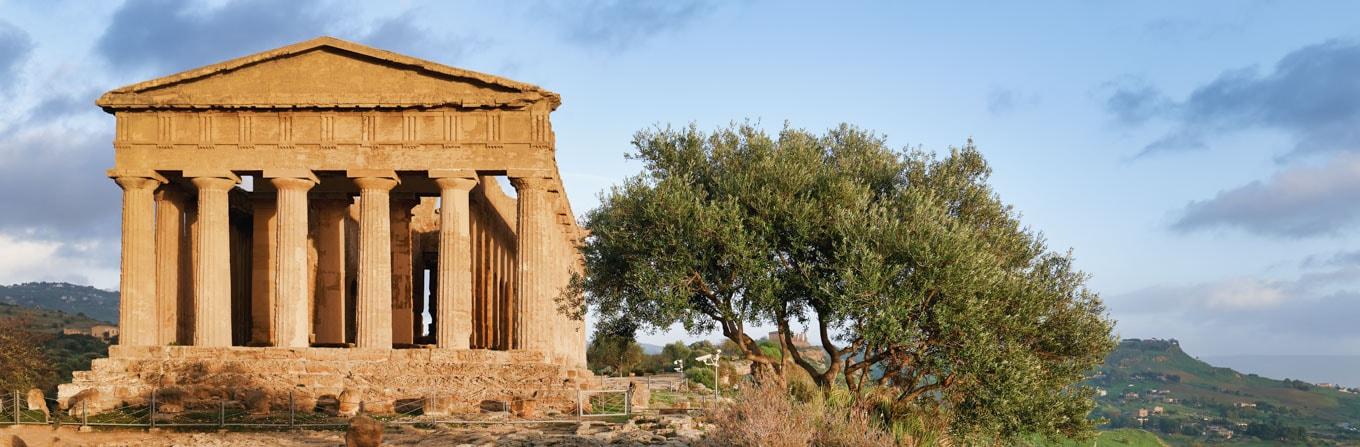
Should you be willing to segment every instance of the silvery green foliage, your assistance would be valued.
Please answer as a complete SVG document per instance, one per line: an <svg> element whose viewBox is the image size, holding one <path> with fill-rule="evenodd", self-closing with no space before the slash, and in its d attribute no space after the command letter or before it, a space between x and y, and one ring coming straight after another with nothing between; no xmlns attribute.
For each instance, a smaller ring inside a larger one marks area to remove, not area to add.
<svg viewBox="0 0 1360 447"><path fill-rule="evenodd" d="M588 214L586 225L591 234L584 246L587 275L574 283L607 324L622 322L641 328L667 328L677 324L695 333L716 330L742 348L761 380L779 380L789 367L805 370L824 391L842 382L858 395L888 396L888 412L928 407L950 416L950 429L960 436L1010 437L1022 433L1081 435L1089 433L1090 393L1076 384L1113 349L1112 325L1098 296L1084 287L1088 276L1074 268L1070 254L1050 252L1040 234L1021 225L1018 214L999 199L987 183L990 169L972 142L941 157L919 150L892 150L879 135L844 124L821 135L787 127L773 137L748 122L706 133L695 128L659 128L637 132L632 143L644 171L602 194L601 206ZM821 353L784 348L788 356L772 356L761 350L746 329L760 324L789 328L794 322L811 329L810 342L821 345Z"/></svg>

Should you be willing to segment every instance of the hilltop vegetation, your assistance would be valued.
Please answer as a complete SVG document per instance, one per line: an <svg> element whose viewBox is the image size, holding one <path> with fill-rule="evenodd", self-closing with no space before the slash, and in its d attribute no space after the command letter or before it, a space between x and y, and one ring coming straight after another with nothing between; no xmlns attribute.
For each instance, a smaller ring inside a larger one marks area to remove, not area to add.
<svg viewBox="0 0 1360 447"><path fill-rule="evenodd" d="M87 286L64 283L42 282L30 282L0 287L0 304L10 304L28 308L59 311L76 316L83 316L105 322L118 322L118 293Z"/></svg>
<svg viewBox="0 0 1360 447"><path fill-rule="evenodd" d="M72 314L56 310L44 309L4 303L0 303L0 320L19 321L21 326L36 333L47 334L61 334L64 328L77 328L87 330L93 325L109 323L88 317L82 314Z"/></svg>
<svg viewBox="0 0 1360 447"><path fill-rule="evenodd" d="M1271 379L1210 365L1186 354L1175 340L1132 340L1123 341L1088 383L1108 393L1097 398L1098 405L1092 416L1109 419L1108 428L1139 427L1156 432L1170 444L1267 442L1274 444L1299 444L1323 442L1350 444L1360 443L1360 394L1329 388L1318 387L1301 381ZM1148 411L1140 422L1140 410Z"/></svg>

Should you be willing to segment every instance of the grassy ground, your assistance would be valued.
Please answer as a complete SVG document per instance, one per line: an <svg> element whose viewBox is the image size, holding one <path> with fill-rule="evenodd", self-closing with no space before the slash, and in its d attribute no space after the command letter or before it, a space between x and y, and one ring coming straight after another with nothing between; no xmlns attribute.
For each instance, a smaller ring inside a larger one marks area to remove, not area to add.
<svg viewBox="0 0 1360 447"><path fill-rule="evenodd" d="M1102 431L1096 439L1080 442L1069 440L1055 443L1039 439L1030 439L1028 445L1036 447L1042 446L1047 447L1074 447L1097 446L1144 447L1164 447L1168 445L1162 441L1154 434L1146 431L1134 429L1120 429L1108 431Z"/></svg>

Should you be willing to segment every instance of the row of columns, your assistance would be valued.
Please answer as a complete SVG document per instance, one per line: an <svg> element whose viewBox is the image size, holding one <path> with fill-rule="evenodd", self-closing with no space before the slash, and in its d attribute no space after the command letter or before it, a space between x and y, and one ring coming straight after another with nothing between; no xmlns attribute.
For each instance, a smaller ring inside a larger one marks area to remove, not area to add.
<svg viewBox="0 0 1360 447"><path fill-rule="evenodd" d="M196 202L169 190L156 191L168 180L154 172L110 171L110 175L123 190L122 263L120 314L120 344L147 346L189 341L198 346L232 346L231 292L228 193L241 179L228 171L184 171L197 190ZM509 348L548 351L560 334L550 312L558 286L550 271L560 253L550 193L555 184L549 177L529 175L510 178L518 193L515 296ZM256 321L256 327L266 326L275 347L305 347L310 345L308 248L308 192L320 182L309 170L265 170L264 177L278 190L272 211L274 234L256 234L273 240L273 276L264 280L273 285L268 322ZM348 173L359 190L358 289L355 304L355 345L359 347L393 347L393 280L391 191L400 183L394 171L355 170ZM437 347L468 349L472 332L472 258L469 193L479 182L473 170L434 170L429 174L439 187L441 199L438 266L434 286L438 304L434 318ZM345 201L335 206L320 206L317 215L323 229L339 227L328 222L344 218ZM318 270L345 272L343 252L318 254ZM344 322L344 307L323 296L331 292L323 289L317 311ZM328 327L318 340L343 341L344 325ZM344 239L342 231L322 230L319 237ZM339 278L334 294L343 297L344 279ZM192 335L176 333L176 327L192 327ZM192 244L182 232L192 228ZM192 269L192 282L182 272Z"/></svg>

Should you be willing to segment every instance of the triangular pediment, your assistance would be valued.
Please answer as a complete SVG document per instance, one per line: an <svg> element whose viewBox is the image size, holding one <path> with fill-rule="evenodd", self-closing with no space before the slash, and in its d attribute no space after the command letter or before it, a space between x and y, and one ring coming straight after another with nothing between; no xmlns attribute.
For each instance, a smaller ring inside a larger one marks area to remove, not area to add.
<svg viewBox="0 0 1360 447"><path fill-rule="evenodd" d="M328 37L322 37L304 42L116 89L103 95L96 103L108 111L151 108L391 108L452 106L478 108L489 107L521 108L541 103L554 110L560 102L558 95L535 86L481 73L456 68Z"/></svg>

